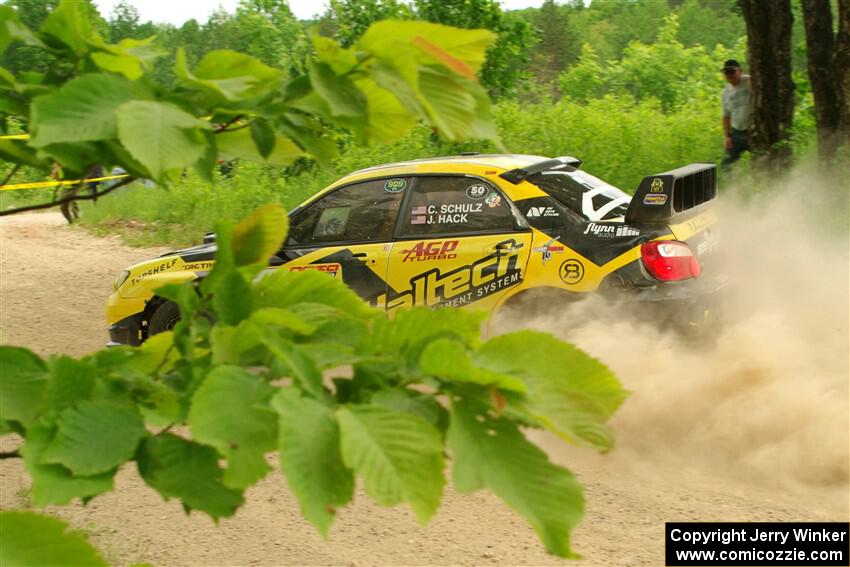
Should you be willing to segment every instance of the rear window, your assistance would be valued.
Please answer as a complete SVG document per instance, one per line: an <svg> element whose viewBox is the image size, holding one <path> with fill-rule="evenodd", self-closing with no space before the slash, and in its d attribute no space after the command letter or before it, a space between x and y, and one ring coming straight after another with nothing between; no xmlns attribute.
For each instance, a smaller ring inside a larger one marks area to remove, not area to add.
<svg viewBox="0 0 850 567"><path fill-rule="evenodd" d="M574 169L570 171L566 169L546 171L529 176L527 180L537 186L573 211L590 221L608 220L624 216L631 197L619 189L583 171Z"/></svg>

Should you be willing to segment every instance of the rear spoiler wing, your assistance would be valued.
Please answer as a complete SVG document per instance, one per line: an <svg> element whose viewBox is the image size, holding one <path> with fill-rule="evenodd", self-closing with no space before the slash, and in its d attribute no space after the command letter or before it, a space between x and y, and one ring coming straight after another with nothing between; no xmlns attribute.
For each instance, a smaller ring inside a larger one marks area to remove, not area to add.
<svg viewBox="0 0 850 567"><path fill-rule="evenodd" d="M695 163L676 169L645 177L640 184L629 205L624 218L626 224L655 223L667 223L683 220L701 212L707 207L707 203L716 197L716 166L712 163Z"/></svg>
<svg viewBox="0 0 850 567"><path fill-rule="evenodd" d="M571 156L563 156L538 162L529 165L523 168L517 168L501 173L500 177L515 185L520 183L531 175L545 171L559 169L565 166L569 166L577 168L582 164L582 160Z"/></svg>

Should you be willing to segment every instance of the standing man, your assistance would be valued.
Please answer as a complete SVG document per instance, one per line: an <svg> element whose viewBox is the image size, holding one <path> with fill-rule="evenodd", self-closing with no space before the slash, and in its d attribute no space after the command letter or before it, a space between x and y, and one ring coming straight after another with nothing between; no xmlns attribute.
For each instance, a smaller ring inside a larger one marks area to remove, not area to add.
<svg viewBox="0 0 850 567"><path fill-rule="evenodd" d="M750 123L751 93L750 88L750 75L744 75L740 64L736 60L730 59L725 62L722 70L728 83L722 93L723 121L726 155L721 163L722 167L726 168L739 159L742 152L749 151L748 134Z"/></svg>

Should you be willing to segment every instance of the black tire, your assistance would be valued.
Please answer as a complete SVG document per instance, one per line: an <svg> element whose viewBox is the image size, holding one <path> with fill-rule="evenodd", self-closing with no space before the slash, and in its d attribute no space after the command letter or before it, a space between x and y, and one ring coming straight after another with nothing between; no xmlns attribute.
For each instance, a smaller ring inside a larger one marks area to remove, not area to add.
<svg viewBox="0 0 850 567"><path fill-rule="evenodd" d="M178 306L174 302L166 301L157 308L150 319L148 327L148 335L150 336L173 329L173 328L180 319L180 314Z"/></svg>

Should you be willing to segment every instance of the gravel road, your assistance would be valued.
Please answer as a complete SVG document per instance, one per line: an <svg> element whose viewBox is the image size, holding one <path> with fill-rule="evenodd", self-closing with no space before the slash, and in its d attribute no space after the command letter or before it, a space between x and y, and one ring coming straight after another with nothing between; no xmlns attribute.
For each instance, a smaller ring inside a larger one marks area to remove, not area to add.
<svg viewBox="0 0 850 567"><path fill-rule="evenodd" d="M94 543L118 566L147 561L154 565L578 565L663 565L665 521L847 521L848 515L847 309L827 321L805 319L821 303L790 309L757 311L700 350L646 327L627 323L593 322L574 313L568 325L563 317L503 322L501 328L528 326L547 329L571 339L612 367L633 394L614 421L619 446L607 456L568 447L548 435L534 434L554 460L571 468L587 489L587 516L574 534L574 547L585 559L572 563L547 556L531 528L490 494L460 495L448 488L441 511L427 528L419 527L407 508L384 509L373 505L360 490L353 505L341 512L327 543L301 517L279 474L274 473L247 492L247 506L217 527L205 515L185 515L177 501L166 502L141 482L133 466L118 473L115 490L88 503L47 509L89 533ZM4 218L0 224L0 334L3 343L26 346L43 355L53 352L80 355L98 349L105 343L104 303L115 275L127 265L148 258L160 250L127 248L116 238L100 238L66 225L58 212ZM0 508L26 508L29 481L19 460L0 460ZM830 302L848 291L827 289L811 301ZM4 439L2 449L14 447L18 440Z"/></svg>

